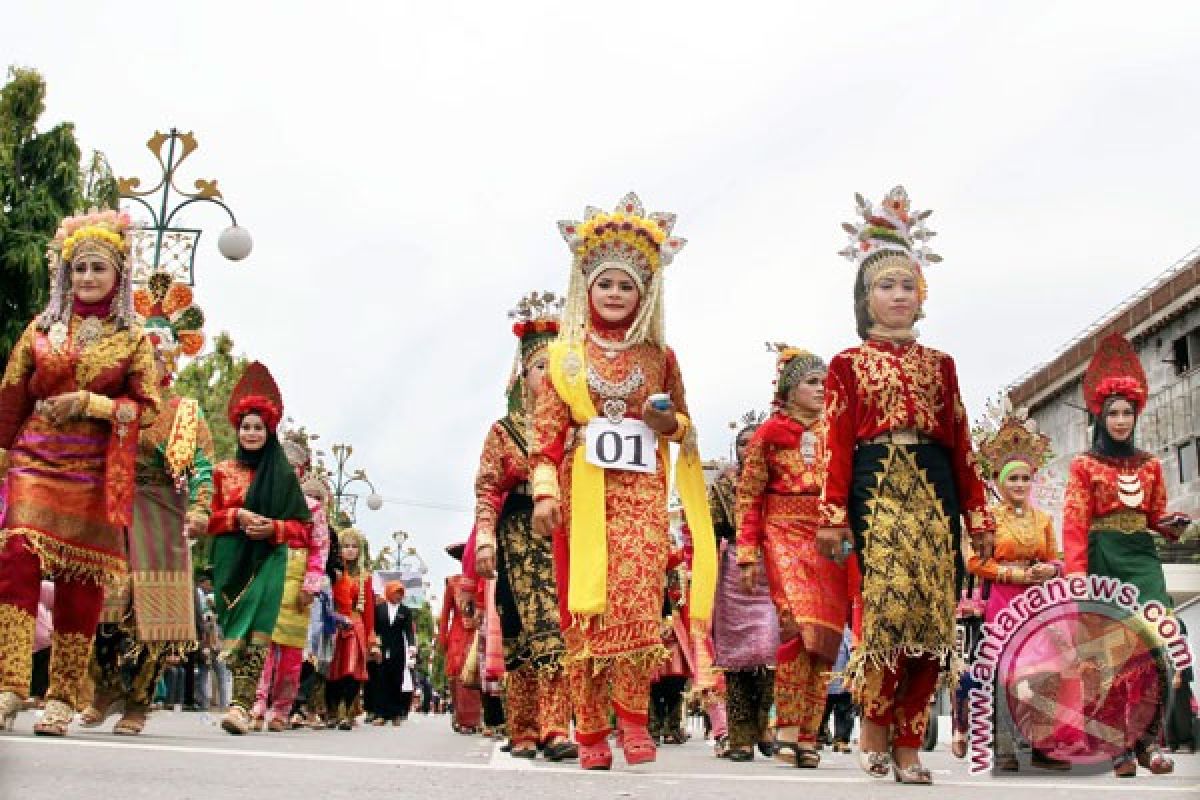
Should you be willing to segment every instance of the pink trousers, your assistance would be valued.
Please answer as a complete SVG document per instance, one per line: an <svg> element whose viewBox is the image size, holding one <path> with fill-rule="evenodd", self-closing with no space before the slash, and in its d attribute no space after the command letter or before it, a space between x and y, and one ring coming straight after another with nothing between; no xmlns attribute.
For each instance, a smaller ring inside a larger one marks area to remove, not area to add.
<svg viewBox="0 0 1200 800"><path fill-rule="evenodd" d="M252 713L255 717L265 717L268 704L274 718L286 720L289 716L299 687L299 679L303 662L303 648L280 645L272 643L268 649L262 673L258 685Z"/></svg>

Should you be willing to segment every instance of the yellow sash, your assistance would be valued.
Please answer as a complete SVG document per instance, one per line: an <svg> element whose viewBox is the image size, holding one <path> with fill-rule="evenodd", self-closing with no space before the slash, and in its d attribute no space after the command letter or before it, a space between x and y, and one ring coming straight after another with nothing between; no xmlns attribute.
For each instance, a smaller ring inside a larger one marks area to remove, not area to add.
<svg viewBox="0 0 1200 800"><path fill-rule="evenodd" d="M588 616L603 614L606 609L607 545L604 470L586 460L585 447L576 447L571 472L571 512L569 526L570 561L567 608L573 613ZM693 624L711 619L716 577L716 555L715 540L700 457L694 448L681 448L675 465L674 484L683 505L693 544L692 583L690 591L689 611ZM586 379L586 358L583 346L555 340L549 347L549 373L553 386L569 408L575 425L583 426L599 415L590 395ZM659 457L664 465L670 465L670 455L667 438L659 436ZM680 425L690 425L690 421L680 415Z"/></svg>

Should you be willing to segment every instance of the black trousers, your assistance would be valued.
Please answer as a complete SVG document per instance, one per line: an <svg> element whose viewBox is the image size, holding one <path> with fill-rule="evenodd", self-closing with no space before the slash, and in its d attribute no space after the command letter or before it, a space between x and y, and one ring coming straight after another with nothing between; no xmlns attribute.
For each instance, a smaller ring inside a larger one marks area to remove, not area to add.
<svg viewBox="0 0 1200 800"><path fill-rule="evenodd" d="M855 716L855 707L850 693L846 692L827 694L827 700L821 724L818 730L821 735L827 734L829 721L832 715L834 725L832 741L848 744L852 733Z"/></svg>

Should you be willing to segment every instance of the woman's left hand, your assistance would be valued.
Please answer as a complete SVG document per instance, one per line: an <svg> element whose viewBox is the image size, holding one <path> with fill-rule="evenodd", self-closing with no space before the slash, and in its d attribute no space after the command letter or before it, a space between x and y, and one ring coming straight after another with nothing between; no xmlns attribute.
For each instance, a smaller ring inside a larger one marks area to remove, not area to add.
<svg viewBox="0 0 1200 800"><path fill-rule="evenodd" d="M669 436L675 432L678 426L678 422L675 415L675 407L668 397L667 409L656 408L648 398L642 408L642 416L643 422L660 435Z"/></svg>
<svg viewBox="0 0 1200 800"><path fill-rule="evenodd" d="M268 538L273 534L274 530L273 521L268 519L263 519L247 525L244 529L245 533L250 539L259 540Z"/></svg>

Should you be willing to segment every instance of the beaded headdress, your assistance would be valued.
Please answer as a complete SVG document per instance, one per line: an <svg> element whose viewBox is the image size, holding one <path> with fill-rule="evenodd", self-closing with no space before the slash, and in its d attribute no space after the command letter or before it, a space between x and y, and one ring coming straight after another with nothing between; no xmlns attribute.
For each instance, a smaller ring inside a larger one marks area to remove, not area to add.
<svg viewBox="0 0 1200 800"><path fill-rule="evenodd" d="M1083 377L1083 389L1084 399L1091 414L1098 417L1102 414L1105 401L1114 395L1123 397L1134 406L1135 413L1140 414L1148 399L1148 384L1145 372L1140 360L1131 343L1121 333L1113 333L1101 340L1096 346L1096 350Z"/></svg>
<svg viewBox="0 0 1200 800"><path fill-rule="evenodd" d="M988 401L985 417L974 426L972 434L975 441L980 472L987 478L996 478L1004 467L1016 460L1028 465L1032 471L1036 471L1049 462L1053 455L1050 437L1038 431L1037 422L1029 417L1027 409L1023 408L1014 409L1008 397L1004 397L998 401Z"/></svg>
<svg viewBox="0 0 1200 800"><path fill-rule="evenodd" d="M816 371L827 371L827 365L821 357L809 351L780 342L766 344L767 351L776 353L776 366L775 393L776 402L783 402L791 388L809 373Z"/></svg>
<svg viewBox="0 0 1200 800"><path fill-rule="evenodd" d="M45 332L57 323L68 324L72 311L71 266L74 261L84 256L98 256L111 263L118 273L118 287L110 315L120 329L128 329L135 320L132 297L132 270L128 268L132 244L132 220L127 213L114 210L100 210L93 208L86 213L64 218L47 248L48 270L51 280L48 305L38 317L37 328Z"/></svg>
<svg viewBox="0 0 1200 800"><path fill-rule="evenodd" d="M850 242L839 254L856 263L863 272L863 285L869 288L882 275L895 269L915 275L918 285L918 303L923 304L927 294L927 285L924 276L924 268L930 264L941 262L941 257L931 252L925 243L936 234L924 224L933 211L911 211L908 193L903 186L895 186L885 197L879 206L875 206L858 193L855 194L856 210L862 221L843 223L842 227L850 236Z"/></svg>
<svg viewBox="0 0 1200 800"><path fill-rule="evenodd" d="M261 417L267 430L274 433L282 419L284 407L282 397L277 384L266 366L256 360L247 366L242 376L231 393L226 416L235 428L239 426L243 417L252 413Z"/></svg>
<svg viewBox="0 0 1200 800"><path fill-rule="evenodd" d="M558 335L564 299L558 297L552 292L533 291L521 298L514 309L508 311L508 317L514 321L512 329L519 342L506 392L510 412L523 407L524 382L523 378L524 370L533 358L540 352Z"/></svg>
<svg viewBox="0 0 1200 800"><path fill-rule="evenodd" d="M641 302L625 341L663 344L662 297L663 270L686 244L686 240L672 235L676 214L665 212L646 213L637 195L630 191L611 213L592 206L586 207L584 221L568 220L558 222L559 231L572 251L573 259L563 323L563 334L571 342L582 339L589 316L588 292L594 279L605 269L614 268L622 270L638 285Z"/></svg>
<svg viewBox="0 0 1200 800"><path fill-rule="evenodd" d="M204 311L194 304L192 288L184 283L174 282L170 273L156 272L149 276L145 285L134 292L134 307L148 336L163 357L168 376L174 375L180 356L195 356L203 349L205 338L202 330L205 322Z"/></svg>

